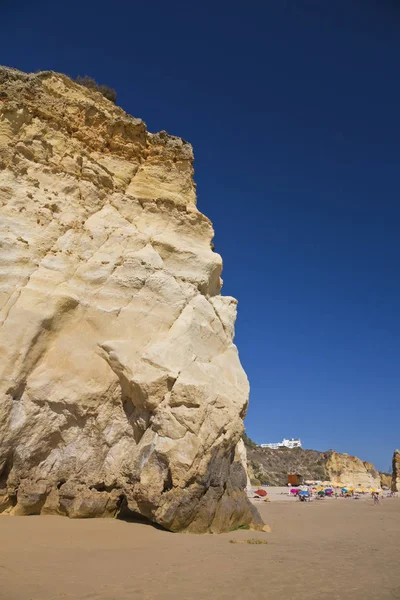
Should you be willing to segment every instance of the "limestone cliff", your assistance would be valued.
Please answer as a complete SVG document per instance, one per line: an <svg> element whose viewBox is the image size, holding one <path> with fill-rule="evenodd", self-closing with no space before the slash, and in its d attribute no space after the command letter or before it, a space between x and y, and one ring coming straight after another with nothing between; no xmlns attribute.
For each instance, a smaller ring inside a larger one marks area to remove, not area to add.
<svg viewBox="0 0 400 600"><path fill-rule="evenodd" d="M392 484L391 489L396 492L400 492L400 450L396 449L394 452L393 456L392 469Z"/></svg>
<svg viewBox="0 0 400 600"><path fill-rule="evenodd" d="M381 488L380 474L371 463L365 462L356 457L338 453L331 450L327 452L297 448L293 449L283 448L275 450L257 447L254 443L249 443L247 447L248 475L255 486L264 483L274 485L287 485L287 473L297 473L303 476L304 480L313 480L328 481L339 487L345 486L356 487L372 487Z"/></svg>
<svg viewBox="0 0 400 600"><path fill-rule="evenodd" d="M209 220L196 208L192 146L163 132L150 135L141 119L134 119L96 92L82 87L62 75L49 72L31 74L0 68L0 242L1 246L0 319L0 509L15 515L55 513L76 517L112 516L122 510L140 514L173 531L218 532L242 525L260 528L263 524L243 492L247 479L235 447L241 438L248 397L248 383L233 342L236 300L220 295L222 258L212 250L213 229Z"/></svg>
<svg viewBox="0 0 400 600"><path fill-rule="evenodd" d="M386 489L390 489L392 485L392 474L381 472L380 473L380 483L381 487Z"/></svg>
<svg viewBox="0 0 400 600"><path fill-rule="evenodd" d="M346 454L340 454L336 452L331 452L325 466L329 479L334 486L341 487L351 487L380 488L381 485L380 474L371 463L363 461L357 457Z"/></svg>

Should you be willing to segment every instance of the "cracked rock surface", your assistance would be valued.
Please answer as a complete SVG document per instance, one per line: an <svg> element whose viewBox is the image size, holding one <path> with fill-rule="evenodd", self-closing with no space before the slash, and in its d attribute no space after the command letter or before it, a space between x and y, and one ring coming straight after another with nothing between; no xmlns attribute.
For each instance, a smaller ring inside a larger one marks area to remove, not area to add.
<svg viewBox="0 0 400 600"><path fill-rule="evenodd" d="M56 513L76 517L101 517L137 513L173 531L219 532L245 525L262 529L263 523L245 495L246 476L238 447L248 400L248 383L233 342L236 300L220 295L222 260L212 249L213 225L196 207L192 146L165 133L150 134L141 120L129 116L98 93L78 85L65 76L51 72L28 74L0 67L0 510L16 515Z"/></svg>

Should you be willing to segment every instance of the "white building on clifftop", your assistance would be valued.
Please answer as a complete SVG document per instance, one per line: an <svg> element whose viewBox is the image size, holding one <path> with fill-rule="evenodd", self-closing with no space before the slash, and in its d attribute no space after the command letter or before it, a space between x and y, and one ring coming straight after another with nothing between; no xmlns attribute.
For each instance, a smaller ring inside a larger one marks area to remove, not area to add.
<svg viewBox="0 0 400 600"><path fill-rule="evenodd" d="M289 439L284 438L281 443L273 443L261 444L261 448L265 448L276 449L283 447L290 448L290 449L297 448L301 448L302 446L301 441L302 440L293 438Z"/></svg>

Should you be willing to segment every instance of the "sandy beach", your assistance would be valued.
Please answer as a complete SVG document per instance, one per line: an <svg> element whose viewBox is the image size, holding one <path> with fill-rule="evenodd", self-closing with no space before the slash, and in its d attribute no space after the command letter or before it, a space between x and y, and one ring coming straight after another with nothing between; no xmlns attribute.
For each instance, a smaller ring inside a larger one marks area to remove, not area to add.
<svg viewBox="0 0 400 600"><path fill-rule="evenodd" d="M137 597L146 600L198 600L206 598L220 600L260 598L341 599L346 598L380 600L400 598L400 499L385 499L380 506L374 506L372 501L332 500L307 504L283 501L257 504L262 515L272 528L271 534L247 531L237 531L220 535L196 535L173 534L142 523L131 523L112 519L74 520L56 516L0 517L0 600L130 600ZM266 545L232 544L230 540L244 540L254 538L269 541Z"/></svg>

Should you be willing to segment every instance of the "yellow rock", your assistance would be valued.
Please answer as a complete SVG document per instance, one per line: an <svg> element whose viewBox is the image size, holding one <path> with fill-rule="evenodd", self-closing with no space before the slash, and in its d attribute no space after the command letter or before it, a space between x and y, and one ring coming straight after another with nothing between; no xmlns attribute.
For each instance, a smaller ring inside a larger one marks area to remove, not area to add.
<svg viewBox="0 0 400 600"><path fill-rule="evenodd" d="M325 467L333 486L336 487L369 488L373 487L380 488L380 474L371 463L365 462L358 458L347 454L340 454L336 452L332 452L327 461Z"/></svg>
<svg viewBox="0 0 400 600"><path fill-rule="evenodd" d="M150 134L142 120L133 118L99 94L53 72L30 74L0 67L0 482L0 510L12 510L14 514L60 513L74 517L115 515L119 511L135 511L173 531L218 532L245 525L260 529L264 525L243 491L247 478L235 448L241 436L250 389L233 341L237 300L220 295L222 258L212 250L212 223L196 208L192 146L164 132Z"/></svg>

